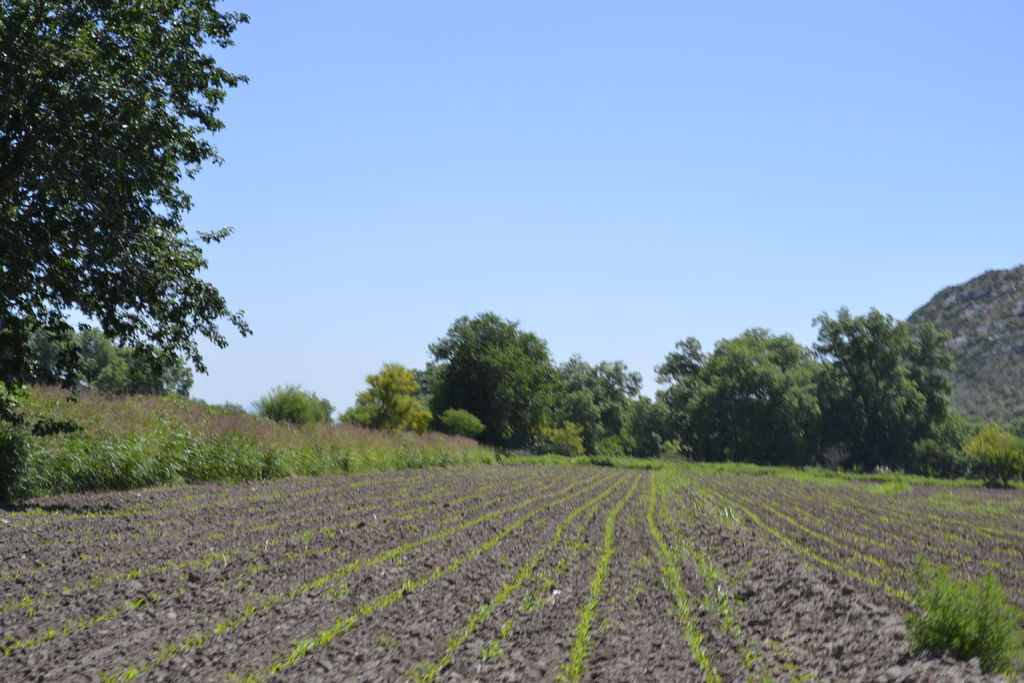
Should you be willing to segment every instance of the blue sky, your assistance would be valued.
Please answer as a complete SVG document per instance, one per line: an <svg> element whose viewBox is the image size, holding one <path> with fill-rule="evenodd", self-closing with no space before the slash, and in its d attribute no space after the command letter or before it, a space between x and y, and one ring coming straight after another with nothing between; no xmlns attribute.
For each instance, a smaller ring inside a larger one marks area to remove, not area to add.
<svg viewBox="0 0 1024 683"><path fill-rule="evenodd" d="M236 33L236 46L218 54L220 63L252 79L230 93L221 114L228 127L214 137L226 164L205 169L191 187L197 205L186 223L195 230L235 226L232 238L210 249L207 276L246 315L255 333L221 350L205 345L209 375L196 377L194 397L249 404L277 384L298 383L344 408L385 361L423 367L431 344L460 316L493 311L546 339L557 362L579 352L587 361L622 360L645 375L645 393L654 393L653 369L678 340L693 335L707 346L757 325L813 343L812 318L845 305L861 313L873 307L902 319L943 287L1024 262L1024 4L1017 2L447 2L231 2L222 7L247 11L253 20Z"/></svg>

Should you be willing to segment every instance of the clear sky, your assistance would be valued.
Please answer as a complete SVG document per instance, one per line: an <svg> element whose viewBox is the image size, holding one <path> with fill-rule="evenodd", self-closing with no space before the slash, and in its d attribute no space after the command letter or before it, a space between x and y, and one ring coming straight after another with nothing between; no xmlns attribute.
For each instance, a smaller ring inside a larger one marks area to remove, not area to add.
<svg viewBox="0 0 1024 683"><path fill-rule="evenodd" d="M757 325L813 343L813 317L845 305L858 314L873 307L902 319L944 287L1024 260L1024 4L1017 0L656 2L420 0L230 2L222 7L247 11L253 21L237 31L235 47L217 53L220 63L252 79L230 93L221 114L228 127L214 137L226 164L205 169L191 187L197 206L187 220L193 230L233 225L236 235L209 250L208 278L245 314L255 333L221 350L205 345L210 374L196 377L193 396L248 405L276 384L297 383L345 408L384 361L422 368L432 343L460 316L492 311L545 338L557 363L578 352L586 361L621 360L645 375L645 393L654 393L653 369L682 337L695 336L707 347Z"/></svg>

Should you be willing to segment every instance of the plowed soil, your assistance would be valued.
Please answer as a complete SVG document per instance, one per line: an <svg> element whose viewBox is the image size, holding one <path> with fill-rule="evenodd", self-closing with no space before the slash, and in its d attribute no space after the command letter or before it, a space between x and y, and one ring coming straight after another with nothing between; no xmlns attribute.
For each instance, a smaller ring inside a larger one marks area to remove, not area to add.
<svg viewBox="0 0 1024 683"><path fill-rule="evenodd" d="M1021 602L1024 532L1020 499L1011 494L919 488L879 496L868 484L820 485L780 478L690 473L673 467L655 473L602 468L520 466L446 469L227 485L208 485L32 500L16 509L0 509L0 681L185 680L418 680L493 681L549 680L652 681L779 680L986 680L975 663L956 662L940 653L909 657L903 624L915 552L967 573L991 567Z"/></svg>

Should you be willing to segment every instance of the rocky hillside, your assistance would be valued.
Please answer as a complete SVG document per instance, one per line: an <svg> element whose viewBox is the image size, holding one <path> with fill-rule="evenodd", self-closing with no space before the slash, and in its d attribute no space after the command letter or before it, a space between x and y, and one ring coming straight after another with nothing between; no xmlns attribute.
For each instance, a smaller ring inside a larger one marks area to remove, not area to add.
<svg viewBox="0 0 1024 683"><path fill-rule="evenodd" d="M909 317L911 325L931 321L939 330L951 333L950 345L957 366L953 379L953 405L972 420L998 421L1005 424L1024 415L1024 265L1012 269L989 271L965 283L944 289Z"/></svg>

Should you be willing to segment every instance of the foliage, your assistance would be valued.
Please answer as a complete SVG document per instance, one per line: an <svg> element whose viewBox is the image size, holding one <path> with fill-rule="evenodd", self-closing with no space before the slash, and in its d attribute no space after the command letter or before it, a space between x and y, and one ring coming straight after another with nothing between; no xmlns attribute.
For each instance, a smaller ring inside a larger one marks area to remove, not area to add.
<svg viewBox="0 0 1024 683"><path fill-rule="evenodd" d="M941 652L948 651L961 661L978 657L985 673L1006 673L1020 661L1022 641L1018 626L1024 618L1024 612L1010 601L999 582L990 572L982 579L975 581L961 581L951 578L947 569L934 567L920 560L913 577L918 590L915 602L921 613L907 614L908 634L912 652Z"/></svg>
<svg viewBox="0 0 1024 683"><path fill-rule="evenodd" d="M554 371L546 343L534 334L520 330L517 322L505 320L492 313L485 313L471 319L463 316L452 324L446 335L430 346L434 361L435 384L432 388L430 409L436 415L450 408L464 409L477 416L486 426L480 437L486 443L513 448L525 446L544 423L553 402L553 385Z"/></svg>
<svg viewBox="0 0 1024 683"><path fill-rule="evenodd" d="M20 495L20 489L30 452L29 435L23 426L6 421L0 420L0 504L10 503Z"/></svg>
<svg viewBox="0 0 1024 683"><path fill-rule="evenodd" d="M421 389L412 371L398 364L389 363L384 365L379 373L367 376L368 389L358 394L355 406L347 411L342 417L343 421L392 432L396 432L410 429L419 433L426 431L432 416L415 396Z"/></svg>
<svg viewBox="0 0 1024 683"><path fill-rule="evenodd" d="M659 370L659 380L670 385L663 395L665 404L682 414L674 421L687 427L681 435L694 458L702 460L723 460L798 465L812 463L818 449L819 409L815 392L821 367L812 359L810 351L800 346L788 335L774 336L764 329L750 329L735 339L719 341L711 355L701 353L699 344L693 338L677 344L678 353L670 354Z"/></svg>
<svg viewBox="0 0 1024 683"><path fill-rule="evenodd" d="M35 331L29 341L31 367L28 382L35 384L56 384L61 382L60 355L70 352L77 356L74 364L78 369L74 382L76 388L92 389L119 394L162 394L175 393L187 397L193 381L192 372L180 359L170 358L155 368L144 355L116 346L97 328L87 328L78 333L70 332L59 338L42 330Z"/></svg>
<svg viewBox="0 0 1024 683"><path fill-rule="evenodd" d="M245 14L217 12L212 2L111 3L92 0L9 0L0 14L0 194L0 252L5 256L0 281L0 381L22 384L29 375L29 339L40 329L60 336L71 330L66 320L73 309L96 322L116 341L157 365L179 356L203 370L197 335L224 347L226 338L216 323L225 318L244 335L249 331L240 314L231 312L217 289L196 276L207 264L199 243L187 234L182 218L193 204L181 181L195 177L203 162L220 162L208 135L224 127L216 115L228 89L246 79L217 66L208 46L228 47L237 24L248 21ZM59 375L70 383L76 370L73 353L58 358ZM226 237L229 229L199 235L205 244Z"/></svg>
<svg viewBox="0 0 1024 683"><path fill-rule="evenodd" d="M619 434L623 428L630 401L638 396L642 385L641 373L630 372L623 361L602 362L592 366L576 355L557 369L558 393L552 421L557 424L568 421L580 425L583 429L584 448L588 452L596 452L597 442Z"/></svg>
<svg viewBox="0 0 1024 683"><path fill-rule="evenodd" d="M665 403L652 401L646 397L642 396L629 404L622 433L622 437L626 452L637 458L654 458L661 457L663 444L670 439L669 410Z"/></svg>
<svg viewBox="0 0 1024 683"><path fill-rule="evenodd" d="M599 456L614 457L624 457L626 452L624 441L620 436L612 435L599 440L596 444L593 451L595 455Z"/></svg>
<svg viewBox="0 0 1024 683"><path fill-rule="evenodd" d="M471 413L465 410L451 408L443 412L438 419L441 427L441 431L445 433L462 436L476 439L485 429L485 425L475 416Z"/></svg>
<svg viewBox="0 0 1024 683"><path fill-rule="evenodd" d="M951 409L943 421L933 426L931 434L926 438L917 441L914 445L913 465L910 469L914 472L928 476L953 478L967 476L971 469L971 462L964 450L964 445L972 428L958 411Z"/></svg>
<svg viewBox="0 0 1024 683"><path fill-rule="evenodd" d="M689 421L690 414L689 403L702 384L700 375L707 362L707 356L703 351L700 343L696 338L690 337L675 344L675 351L668 352L664 363L656 368L658 384L667 385L657 393L658 403L664 405L668 413L667 421L671 424L671 432L676 436L691 442L694 431Z"/></svg>
<svg viewBox="0 0 1024 683"><path fill-rule="evenodd" d="M583 456L585 452L583 437L583 427L571 422L564 422L561 427L541 427L540 436L544 444L544 449L565 456Z"/></svg>
<svg viewBox="0 0 1024 683"><path fill-rule="evenodd" d="M1007 428L1007 431L1011 434L1019 438L1024 439L1024 416L1011 422Z"/></svg>
<svg viewBox="0 0 1024 683"><path fill-rule="evenodd" d="M1000 425L993 423L983 427L963 448L971 459L977 471L985 477L988 482L995 485L1008 486L1011 480L1024 476L1024 440L1004 431Z"/></svg>
<svg viewBox="0 0 1024 683"><path fill-rule="evenodd" d="M24 402L27 416L33 420L70 421L83 425L81 431L35 435L22 430L24 448L15 480L3 479L18 497L78 491L114 489L203 481L237 481L287 476L301 476L496 463L496 454L465 438L436 434L388 433L355 426L318 423L297 426L287 422L279 423L173 396L162 397L144 396L119 397L83 391L75 402L66 401L56 389L33 389Z"/></svg>
<svg viewBox="0 0 1024 683"><path fill-rule="evenodd" d="M277 422L287 422L298 425L320 422L330 422L334 407L325 399L321 399L314 393L305 391L294 385L276 387L253 404L259 415Z"/></svg>
<svg viewBox="0 0 1024 683"><path fill-rule="evenodd" d="M946 417L949 403L950 384L943 374L952 369L951 357L945 346L946 338L927 322L911 331L907 324L872 309L867 315L854 316L842 307L834 319L824 314L814 320L820 331L815 349L826 363L820 393L825 444L839 444L850 452L849 466L869 470L882 466L913 470L916 443L929 437Z"/></svg>

